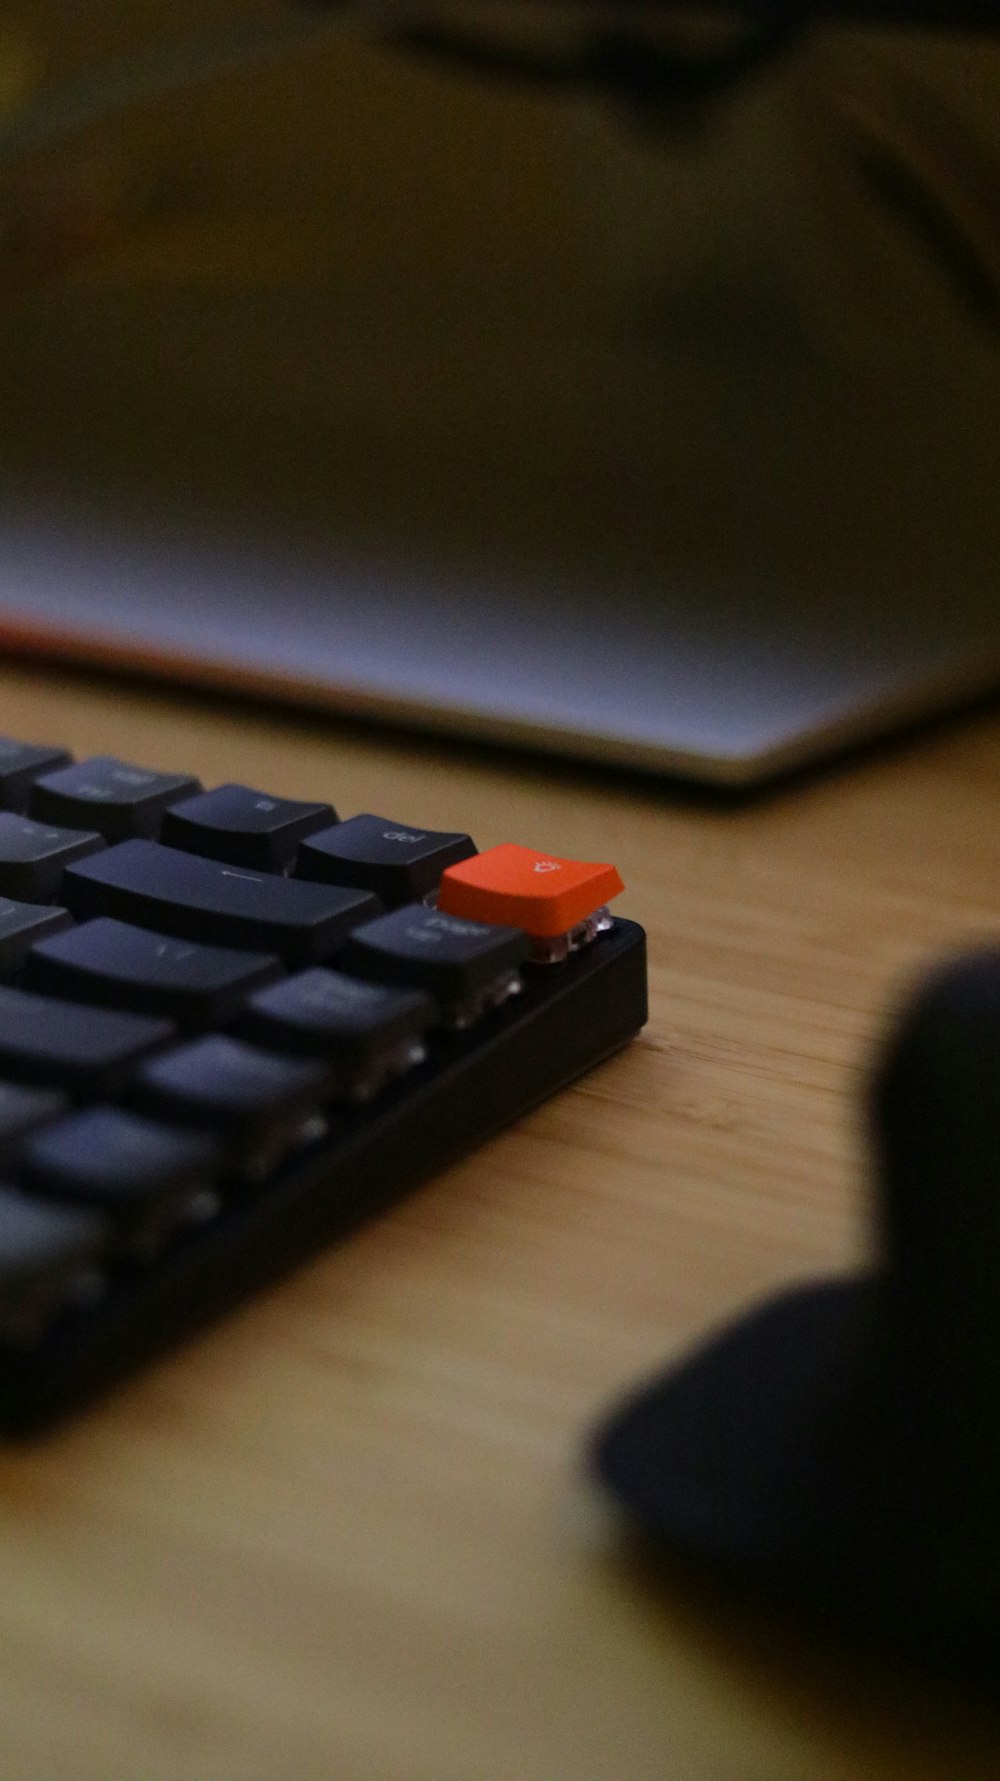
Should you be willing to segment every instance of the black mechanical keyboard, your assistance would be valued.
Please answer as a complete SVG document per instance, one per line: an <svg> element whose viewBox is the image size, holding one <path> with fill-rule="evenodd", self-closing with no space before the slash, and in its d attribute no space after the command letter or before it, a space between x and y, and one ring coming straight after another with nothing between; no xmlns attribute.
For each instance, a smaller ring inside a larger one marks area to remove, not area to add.
<svg viewBox="0 0 1000 1781"><path fill-rule="evenodd" d="M396 1198L622 1046L646 1020L645 935L635 924L611 917L607 903L623 888L613 866L570 861L509 843L480 853L466 833L434 833L373 813L340 819L330 803L293 800L236 784L204 791L198 780L101 757L75 763L65 750L0 739L0 1430L26 1432L54 1419Z"/></svg>

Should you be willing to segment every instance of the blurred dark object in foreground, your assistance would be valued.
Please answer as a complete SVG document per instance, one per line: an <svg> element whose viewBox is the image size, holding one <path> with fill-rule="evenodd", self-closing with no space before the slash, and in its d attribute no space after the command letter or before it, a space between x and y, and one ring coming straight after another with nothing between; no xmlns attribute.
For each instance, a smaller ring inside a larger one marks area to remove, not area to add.
<svg viewBox="0 0 1000 1781"><path fill-rule="evenodd" d="M1000 1201L1000 951L960 958L931 978L909 1008L875 1077L874 1104L879 1187L880 1266L869 1278L813 1286L783 1295L736 1324L619 1410L598 1437L598 1473L631 1516L671 1552L706 1565L728 1582L841 1633L887 1644L950 1672L994 1682L1000 1662Z"/></svg>

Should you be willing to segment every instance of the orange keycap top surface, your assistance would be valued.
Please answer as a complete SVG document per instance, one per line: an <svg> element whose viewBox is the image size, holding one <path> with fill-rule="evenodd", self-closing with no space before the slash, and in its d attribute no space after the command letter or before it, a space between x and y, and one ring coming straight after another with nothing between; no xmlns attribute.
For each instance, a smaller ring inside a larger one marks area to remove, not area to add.
<svg viewBox="0 0 1000 1781"><path fill-rule="evenodd" d="M516 927L537 938L554 938L577 926L625 888L614 866L561 859L509 842L495 847L447 868L441 879L437 906L446 913L482 922Z"/></svg>

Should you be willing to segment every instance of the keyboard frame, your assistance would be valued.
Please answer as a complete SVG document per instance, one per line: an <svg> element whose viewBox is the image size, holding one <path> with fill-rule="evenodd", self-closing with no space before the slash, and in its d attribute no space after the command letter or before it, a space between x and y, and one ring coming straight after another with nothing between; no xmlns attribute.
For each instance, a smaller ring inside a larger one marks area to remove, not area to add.
<svg viewBox="0 0 1000 1781"><path fill-rule="evenodd" d="M390 1086L366 1107L334 1112L331 1133L288 1156L260 1183L241 1189L214 1219L183 1234L152 1263L113 1275L104 1296L91 1307L65 1309L32 1346L0 1348L0 1434L28 1435L55 1422L386 1208L623 1047L647 1021L646 934L636 923L617 919L611 931L560 965L527 967L524 992L463 1033L437 1035L428 1060Z"/></svg>

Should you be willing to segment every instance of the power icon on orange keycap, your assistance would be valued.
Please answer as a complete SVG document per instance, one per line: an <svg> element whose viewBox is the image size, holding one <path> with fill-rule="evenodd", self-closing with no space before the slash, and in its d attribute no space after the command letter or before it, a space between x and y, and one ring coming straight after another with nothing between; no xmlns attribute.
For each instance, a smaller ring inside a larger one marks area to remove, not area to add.
<svg viewBox="0 0 1000 1781"><path fill-rule="evenodd" d="M442 876L437 905L442 911L481 922L517 927L538 940L556 939L585 923L625 888L613 865L578 862L544 854L510 842L485 851L448 868Z"/></svg>

